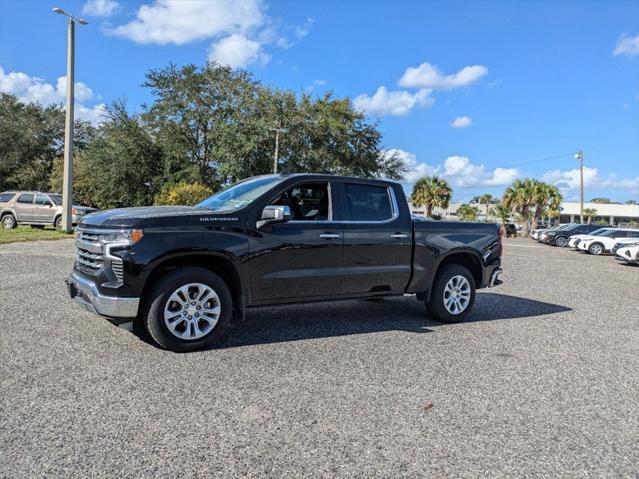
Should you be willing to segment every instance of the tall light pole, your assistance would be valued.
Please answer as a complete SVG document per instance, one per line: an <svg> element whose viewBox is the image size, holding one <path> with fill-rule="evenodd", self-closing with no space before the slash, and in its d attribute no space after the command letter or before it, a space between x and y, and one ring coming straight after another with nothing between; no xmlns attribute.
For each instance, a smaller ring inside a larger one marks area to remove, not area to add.
<svg viewBox="0 0 639 479"><path fill-rule="evenodd" d="M580 223L583 224L584 216L584 170L583 155L583 151L581 150L575 154L575 159L580 161Z"/></svg>
<svg viewBox="0 0 639 479"><path fill-rule="evenodd" d="M75 22L85 25L89 24L84 20L68 13L60 8L56 7L51 10L55 13L69 17L68 26L67 70L67 89L66 94L67 98L65 124L64 166L63 175L63 198L62 229L68 233L72 231L72 208L73 202L72 198L73 190L73 144L74 122L74 60Z"/></svg>
<svg viewBox="0 0 639 479"><path fill-rule="evenodd" d="M275 131L276 135L275 142L274 163L273 170L274 174L277 174L278 170L278 164L279 142L279 134L282 133L286 133L287 131L286 129L278 128L273 128L269 131Z"/></svg>

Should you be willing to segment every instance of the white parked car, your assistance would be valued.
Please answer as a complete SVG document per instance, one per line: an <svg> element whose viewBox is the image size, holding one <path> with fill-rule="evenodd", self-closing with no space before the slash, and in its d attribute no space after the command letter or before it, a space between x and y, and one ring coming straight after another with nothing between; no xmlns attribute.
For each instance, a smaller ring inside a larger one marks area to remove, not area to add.
<svg viewBox="0 0 639 479"><path fill-rule="evenodd" d="M608 227L604 227L587 234L583 234L570 236L568 246L572 248L577 248L577 246L581 240L593 236L600 236L611 230L615 230L617 228Z"/></svg>
<svg viewBox="0 0 639 479"><path fill-rule="evenodd" d="M618 248L615 252L615 258L622 261L626 262L628 264L632 264L639 265L639 242L633 242L635 243L625 245Z"/></svg>
<svg viewBox="0 0 639 479"><path fill-rule="evenodd" d="M608 252L618 243L627 244L633 243L639 240L639 229L619 228L608 231L600 235L596 236L591 235L585 238L581 239L577 246L577 250L585 251L591 254L598 255Z"/></svg>

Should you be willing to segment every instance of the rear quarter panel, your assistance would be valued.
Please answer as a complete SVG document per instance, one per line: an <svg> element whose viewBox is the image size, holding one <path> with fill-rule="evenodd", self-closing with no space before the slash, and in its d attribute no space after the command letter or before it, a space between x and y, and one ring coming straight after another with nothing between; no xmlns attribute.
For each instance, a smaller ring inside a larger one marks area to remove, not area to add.
<svg viewBox="0 0 639 479"><path fill-rule="evenodd" d="M414 222L414 273L406 292L413 293L425 293L429 291L438 268L444 260L452 255L461 253L473 255L481 265L482 273L482 278L477 287L484 287L492 270L500 264L499 251L499 225L491 223L449 222L445 221L430 221L426 222Z"/></svg>

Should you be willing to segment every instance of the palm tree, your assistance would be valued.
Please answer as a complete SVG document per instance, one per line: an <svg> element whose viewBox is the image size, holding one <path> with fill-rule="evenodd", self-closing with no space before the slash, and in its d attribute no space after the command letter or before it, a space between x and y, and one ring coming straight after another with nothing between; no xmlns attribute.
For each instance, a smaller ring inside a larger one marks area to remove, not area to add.
<svg viewBox="0 0 639 479"><path fill-rule="evenodd" d="M529 222L532 208L535 206L535 198L536 180L528 179L522 180L515 180L512 185L505 190L503 198L503 204L507 207L512 209L520 215L522 223L522 237L529 237Z"/></svg>
<svg viewBox="0 0 639 479"><path fill-rule="evenodd" d="M433 207L448 208L452 195L452 190L446 180L437 176L427 176L419 179L415 184L411 196L411 203L416 207L420 207L425 206L427 211L427 216L431 218Z"/></svg>
<svg viewBox="0 0 639 479"><path fill-rule="evenodd" d="M594 208L584 208L583 210L583 214L587 219L588 224L590 224L592 220L597 214L597 210Z"/></svg>
<svg viewBox="0 0 639 479"><path fill-rule="evenodd" d="M536 229L545 211L550 210L557 210L562 200L562 196L557 186L534 180L530 180L533 181L534 201L534 214L532 222L532 229Z"/></svg>
<svg viewBox="0 0 639 479"><path fill-rule="evenodd" d="M456 214L463 221L472 221L476 219L478 214L477 208L472 206L468 204L463 204L458 207Z"/></svg>
<svg viewBox="0 0 639 479"><path fill-rule="evenodd" d="M512 214L512 210L503 204L499 204L491 208L490 212L492 216L499 218L504 225L509 220Z"/></svg>
<svg viewBox="0 0 639 479"><path fill-rule="evenodd" d="M485 214L486 212L486 220L488 220L489 212L489 205L494 202L495 199L492 194L488 193L487 193L485 194L484 194L479 197L478 201L480 205L482 204L486 205Z"/></svg>

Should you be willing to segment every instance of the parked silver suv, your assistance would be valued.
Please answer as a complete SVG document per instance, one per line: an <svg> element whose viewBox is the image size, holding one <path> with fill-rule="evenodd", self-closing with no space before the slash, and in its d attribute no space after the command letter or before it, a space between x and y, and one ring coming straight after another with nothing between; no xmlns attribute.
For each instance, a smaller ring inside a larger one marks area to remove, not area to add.
<svg viewBox="0 0 639 479"><path fill-rule="evenodd" d="M19 224L27 224L33 227L43 227L47 225L60 226L62 213L62 195L55 193L45 193L33 191L8 191L0 193L0 220L4 229L13 229ZM95 208L73 205L72 216L74 226L85 215L96 210Z"/></svg>

